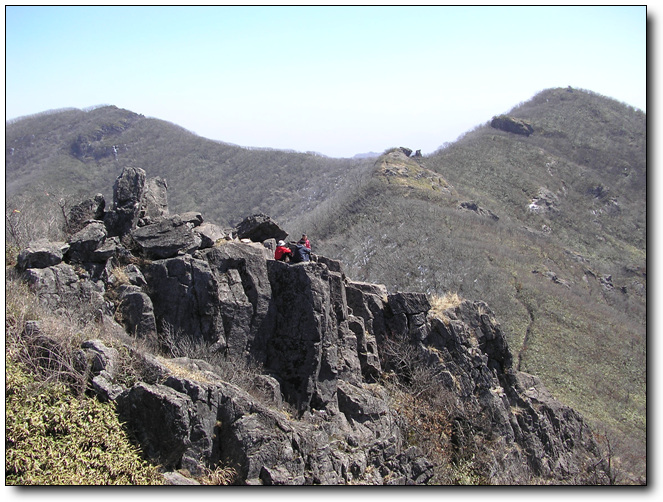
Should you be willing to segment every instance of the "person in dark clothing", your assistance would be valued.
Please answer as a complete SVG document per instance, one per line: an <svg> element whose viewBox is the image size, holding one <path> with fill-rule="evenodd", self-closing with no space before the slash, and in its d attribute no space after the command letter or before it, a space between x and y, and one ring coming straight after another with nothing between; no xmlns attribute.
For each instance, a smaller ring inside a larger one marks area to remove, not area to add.
<svg viewBox="0 0 663 502"><path fill-rule="evenodd" d="M305 246L301 244L296 244L293 254L292 262L295 263L306 262L310 261L311 250Z"/></svg>

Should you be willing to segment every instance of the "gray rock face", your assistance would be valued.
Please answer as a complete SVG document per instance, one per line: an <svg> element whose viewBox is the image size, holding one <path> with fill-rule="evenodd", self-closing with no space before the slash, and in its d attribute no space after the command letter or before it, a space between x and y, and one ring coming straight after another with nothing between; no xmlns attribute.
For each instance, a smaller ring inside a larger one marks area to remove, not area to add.
<svg viewBox="0 0 663 502"><path fill-rule="evenodd" d="M501 474L494 479L501 483L511 483L527 474L560 480L579 473L580 457L594 455L597 450L588 427L577 413L555 400L535 377L514 370L508 345L499 325L485 303L464 301L461 305L447 312L449 319L446 323L438 319L432 319L430 335L422 347L440 371L441 380L467 404L483 410L491 419L488 429L488 436L499 439L500 450L507 452L494 466Z"/></svg>
<svg viewBox="0 0 663 502"><path fill-rule="evenodd" d="M228 242L223 245L197 252L195 256L207 262L215 282L220 306L219 310L224 328L223 335L229 356L242 357L249 355L260 363L265 359L266 340L271 332L274 313L272 309L272 288L268 275L268 252L261 245L247 245L236 242Z"/></svg>
<svg viewBox="0 0 663 502"><path fill-rule="evenodd" d="M166 180L159 177L146 179L144 192L140 200L140 208L138 216L142 225L148 224L160 219L169 215L167 192L168 189Z"/></svg>
<svg viewBox="0 0 663 502"><path fill-rule="evenodd" d="M79 231L71 236L68 241L69 247L67 254L68 261L79 263L90 262L101 262L105 261L112 255L114 251L113 247L104 246L108 235L103 222L92 220Z"/></svg>
<svg viewBox="0 0 663 502"><path fill-rule="evenodd" d="M224 332L222 318L220 314L220 300L218 294L218 287L208 264L204 261L195 259L189 255L154 261L143 267L142 271L148 285L149 295L152 301L156 322L160 332L168 331L172 340L176 342L178 338L186 337L198 343L215 343Z"/></svg>
<svg viewBox="0 0 663 502"><path fill-rule="evenodd" d="M355 334L357 338L358 354L362 373L367 382L377 381L382 371L378 348L378 337L383 340L386 333L386 327L384 317L384 311L388 296L386 286L359 282L347 281L345 290L349 309L354 313L349 318L349 327Z"/></svg>
<svg viewBox="0 0 663 502"><path fill-rule="evenodd" d="M259 361L264 360L265 338L270 325L267 319L271 314L271 288L267 275L267 264L264 251L259 248L230 242L225 245L197 252L194 257L189 255L165 260L158 260L144 267L143 271L154 307L155 317L160 330L167 329L173 330L176 338L183 334L198 342L217 346L216 350L223 349L229 356L245 358L250 355Z"/></svg>
<svg viewBox="0 0 663 502"><path fill-rule="evenodd" d="M80 278L72 267L64 262L57 265L41 269L27 269L24 274L30 287L37 295L42 303L54 311L61 311L76 312L81 304L92 308L87 310L95 310L100 313L108 311L103 297L104 287L86 278Z"/></svg>
<svg viewBox="0 0 663 502"><path fill-rule="evenodd" d="M141 382L124 392L116 399L120 419L131 424L141 423L141 427L133 427L133 431L137 438L146 456L164 467L173 469L180 464L183 455L190 446L190 437L191 421L189 415L192 405L190 398L184 394L162 385L152 385Z"/></svg>
<svg viewBox="0 0 663 502"><path fill-rule="evenodd" d="M93 198L89 198L76 205L72 206L68 214L67 219L66 231L71 234L73 234L79 231L91 220L98 220L103 221L104 217L105 205L106 205L104 196L102 194L98 194Z"/></svg>
<svg viewBox="0 0 663 502"><path fill-rule="evenodd" d="M302 420L294 421L279 410L268 408L237 387L214 379L214 374L206 373L204 378L167 377L163 385L139 383L116 399L121 418L126 421L149 457L170 469L185 468L195 474L221 460L227 465L234 465L245 484L286 485L319 484L343 484L362 480L369 465L389 464L390 468L383 466L382 472L395 474L393 479L414 482L413 475L421 480L430 475L430 465L412 450L404 451L398 427L383 395L376 389L360 389L345 383L343 387L343 401L348 417L337 411L314 412Z"/></svg>
<svg viewBox="0 0 663 502"><path fill-rule="evenodd" d="M310 408L317 409L336 408L336 387L339 368L339 330L344 319L339 319L332 303L331 273L322 265L311 263L290 266L280 261L269 261L268 268L276 317L272 336L268 343L266 367L284 378L282 388L286 398L302 412Z"/></svg>

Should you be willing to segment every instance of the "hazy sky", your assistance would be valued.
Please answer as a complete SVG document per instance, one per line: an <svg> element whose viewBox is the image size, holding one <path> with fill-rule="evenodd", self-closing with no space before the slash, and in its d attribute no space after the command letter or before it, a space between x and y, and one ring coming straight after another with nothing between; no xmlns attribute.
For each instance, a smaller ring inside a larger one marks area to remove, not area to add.
<svg viewBox="0 0 663 502"><path fill-rule="evenodd" d="M62 108L110 104L185 127L200 136L240 145L319 152L331 156L345 156L403 145L427 153L548 88L572 86L600 93L646 111L646 10L645 6L381 7L258 7L224 6L178 7L6 6L6 119Z"/></svg>

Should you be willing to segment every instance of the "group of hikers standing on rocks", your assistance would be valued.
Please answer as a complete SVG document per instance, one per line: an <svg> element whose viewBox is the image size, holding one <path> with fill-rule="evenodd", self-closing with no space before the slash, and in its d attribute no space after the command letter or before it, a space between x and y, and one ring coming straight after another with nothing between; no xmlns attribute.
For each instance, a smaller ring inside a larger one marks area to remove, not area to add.
<svg viewBox="0 0 663 502"><path fill-rule="evenodd" d="M311 251L311 244L306 234L302 234L301 239L296 243L292 242L288 246L284 240L279 240L275 253L274 258L279 261L294 263L306 262L310 261Z"/></svg>

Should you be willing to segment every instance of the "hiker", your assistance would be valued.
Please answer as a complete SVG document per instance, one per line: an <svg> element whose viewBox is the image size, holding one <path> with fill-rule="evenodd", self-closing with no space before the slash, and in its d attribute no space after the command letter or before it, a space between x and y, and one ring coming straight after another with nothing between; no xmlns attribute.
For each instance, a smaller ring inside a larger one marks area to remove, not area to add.
<svg viewBox="0 0 663 502"><path fill-rule="evenodd" d="M297 243L294 250L293 255L292 262L295 263L306 262L310 261L311 249L299 243Z"/></svg>
<svg viewBox="0 0 663 502"><path fill-rule="evenodd" d="M306 234L302 234L302 236L299 242L298 243L302 245L303 245L310 250L311 248L310 242Z"/></svg>
<svg viewBox="0 0 663 502"><path fill-rule="evenodd" d="M277 247L275 251L274 258L279 261L289 262L292 254L292 250L286 246L286 243L282 240L280 240Z"/></svg>

